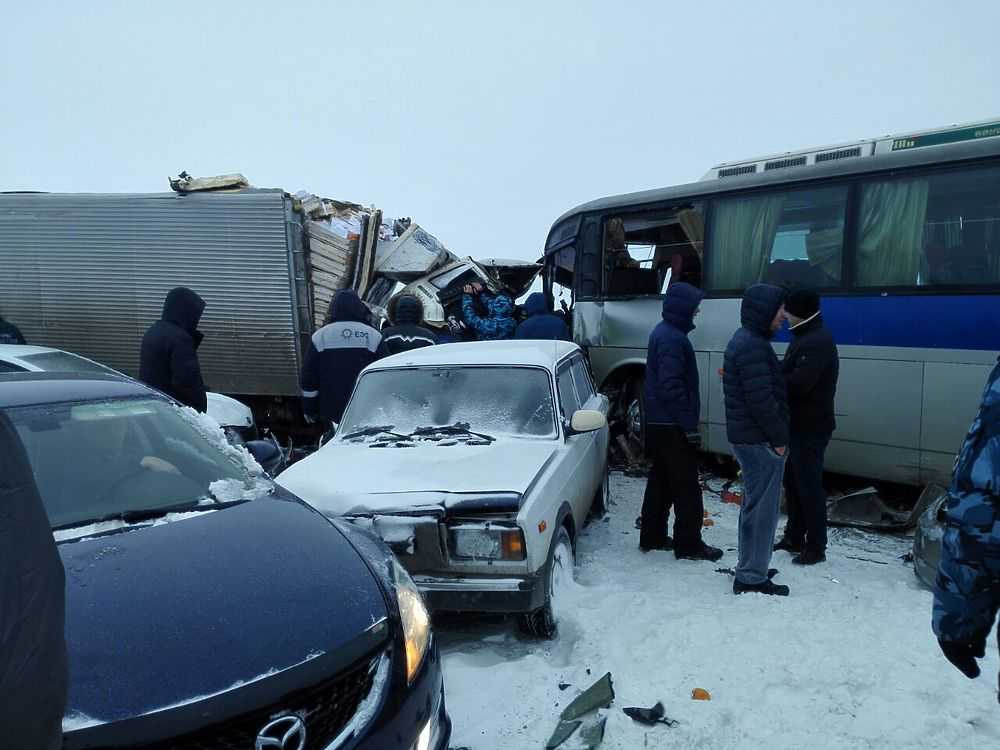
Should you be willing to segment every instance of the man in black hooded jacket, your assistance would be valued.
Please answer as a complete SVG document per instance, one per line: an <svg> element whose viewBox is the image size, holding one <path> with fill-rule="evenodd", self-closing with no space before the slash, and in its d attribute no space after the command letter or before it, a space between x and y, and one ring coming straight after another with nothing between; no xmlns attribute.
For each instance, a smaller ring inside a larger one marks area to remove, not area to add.
<svg viewBox="0 0 1000 750"><path fill-rule="evenodd" d="M65 575L46 512L38 493L27 456L14 427L5 413L0 409L0 747L10 750L58 750L62 745L62 720L65 710L68 678L65 633Z"/></svg>
<svg viewBox="0 0 1000 750"><path fill-rule="evenodd" d="M371 326L369 309L352 289L337 291L331 302L328 317L329 322L314 333L304 358L300 379L304 415L309 422L323 419L336 423L340 422L358 376L365 367L378 359L377 352L382 340L382 334Z"/></svg>
<svg viewBox="0 0 1000 750"><path fill-rule="evenodd" d="M204 337L197 327L205 308L205 301L192 290L184 287L171 289L165 300L161 319L148 329L142 340L140 363L140 380L200 412L207 412L207 395L196 350Z"/></svg>
<svg viewBox="0 0 1000 750"><path fill-rule="evenodd" d="M390 316L392 325L382 330L382 339L377 354L379 358L437 344L439 339L434 332L423 326L424 318L424 308L419 298L411 294L400 294L390 302Z"/></svg>
<svg viewBox="0 0 1000 750"><path fill-rule="evenodd" d="M791 433L785 479L788 518L782 539L774 547L798 554L792 562L799 565L813 565L824 561L827 538L826 494L823 484L824 455L836 426L834 404L839 372L838 352L832 334L823 324L818 294L804 289L791 292L785 304L792 340L783 360L783 370L787 385L791 424Z"/></svg>

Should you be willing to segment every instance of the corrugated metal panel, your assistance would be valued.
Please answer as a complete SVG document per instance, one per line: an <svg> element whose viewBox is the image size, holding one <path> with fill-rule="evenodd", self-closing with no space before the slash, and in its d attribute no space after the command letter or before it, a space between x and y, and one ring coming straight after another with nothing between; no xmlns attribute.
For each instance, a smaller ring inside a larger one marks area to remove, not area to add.
<svg viewBox="0 0 1000 750"><path fill-rule="evenodd" d="M167 194L0 194L0 304L6 317L18 324L30 342L71 350L136 376L138 369L140 340L147 327L159 317L166 292L176 286L190 286L208 302L200 328L206 335L199 354L207 384L215 391L239 394L295 394L298 368L285 217L285 194L279 190L250 190L237 193Z"/></svg>

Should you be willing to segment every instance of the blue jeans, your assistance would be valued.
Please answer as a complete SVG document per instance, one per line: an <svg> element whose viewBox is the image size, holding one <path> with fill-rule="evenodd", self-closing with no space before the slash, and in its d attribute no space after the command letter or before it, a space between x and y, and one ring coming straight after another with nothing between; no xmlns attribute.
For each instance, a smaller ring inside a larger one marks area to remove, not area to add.
<svg viewBox="0 0 1000 750"><path fill-rule="evenodd" d="M734 453L742 468L744 489L739 520L738 564L736 570L736 578L739 582L752 585L765 582L772 554L779 514L780 494L785 463L785 457L777 455L769 445L763 444L732 445Z"/></svg>

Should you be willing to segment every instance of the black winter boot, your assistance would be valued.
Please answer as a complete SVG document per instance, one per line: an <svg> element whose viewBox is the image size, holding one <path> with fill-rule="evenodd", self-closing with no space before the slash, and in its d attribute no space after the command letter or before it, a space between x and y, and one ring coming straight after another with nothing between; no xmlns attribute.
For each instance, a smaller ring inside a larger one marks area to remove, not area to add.
<svg viewBox="0 0 1000 750"><path fill-rule="evenodd" d="M735 580L733 586L733 590L734 594L738 595L746 593L758 593L775 596L788 596L790 591L788 586L773 583L769 578L767 581L757 584L748 584Z"/></svg>
<svg viewBox="0 0 1000 750"><path fill-rule="evenodd" d="M677 559L696 560L705 560L715 562L721 559L724 555L723 550L708 545L702 542L700 547L688 548L687 549L675 548L674 552Z"/></svg>
<svg viewBox="0 0 1000 750"><path fill-rule="evenodd" d="M808 566L817 564L826 561L825 550L812 548L807 547L799 554L793 558L792 563L796 565Z"/></svg>
<svg viewBox="0 0 1000 750"><path fill-rule="evenodd" d="M784 550L794 554L800 554L803 550L803 542L792 539L784 535L773 547L774 552Z"/></svg>

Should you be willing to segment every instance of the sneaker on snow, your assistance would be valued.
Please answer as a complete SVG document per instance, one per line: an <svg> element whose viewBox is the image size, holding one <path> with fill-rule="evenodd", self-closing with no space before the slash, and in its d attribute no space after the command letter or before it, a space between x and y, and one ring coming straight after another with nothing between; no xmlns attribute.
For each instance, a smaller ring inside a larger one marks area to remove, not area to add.
<svg viewBox="0 0 1000 750"><path fill-rule="evenodd" d="M803 549L803 543L794 540L787 537L783 536L779 542L774 545L773 550L778 551L784 550L794 554L802 553Z"/></svg>
<svg viewBox="0 0 1000 750"><path fill-rule="evenodd" d="M758 593L775 596L788 596L790 591L789 587L784 585L775 584L772 580L768 579L767 581L757 584L751 584L743 583L738 580L734 580L733 589L734 594L738 595L746 593Z"/></svg>
<svg viewBox="0 0 1000 750"><path fill-rule="evenodd" d="M705 560L713 562L720 560L723 556L723 550L702 543L700 547L686 550L675 548L674 552L677 559L694 560Z"/></svg>
<svg viewBox="0 0 1000 750"><path fill-rule="evenodd" d="M645 553L654 550L669 551L674 549L674 544L671 537L667 536L660 545L646 546L640 542L639 547L640 551Z"/></svg>
<svg viewBox="0 0 1000 750"><path fill-rule="evenodd" d="M772 579L778 575L780 571L775 568L769 568L767 572L767 576L769 580Z"/></svg>
<svg viewBox="0 0 1000 750"><path fill-rule="evenodd" d="M792 560L793 564L805 566L818 564L826 561L825 551L821 550L806 548Z"/></svg>

